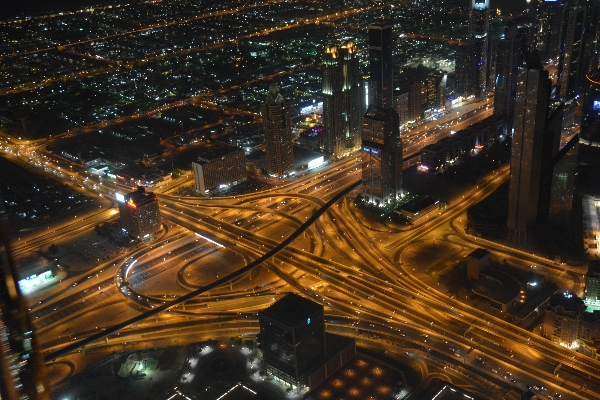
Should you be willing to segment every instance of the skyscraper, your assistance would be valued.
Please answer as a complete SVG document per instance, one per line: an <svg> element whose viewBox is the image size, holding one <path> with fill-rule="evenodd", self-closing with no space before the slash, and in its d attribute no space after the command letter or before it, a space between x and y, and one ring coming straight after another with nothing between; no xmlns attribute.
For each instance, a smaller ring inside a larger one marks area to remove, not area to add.
<svg viewBox="0 0 600 400"><path fill-rule="evenodd" d="M563 25L561 31L558 71L558 77L559 95L562 101L568 102L574 99L578 94L577 81L577 77L580 72L582 50L585 30L585 24L586 8L580 5L571 5L565 11L563 17ZM581 70L584 74L588 71ZM578 3L574 1L571 3Z"/></svg>
<svg viewBox="0 0 600 400"><path fill-rule="evenodd" d="M372 106L383 108L393 107L393 72L392 49L393 44L392 33L392 25L381 22L369 25L369 56L370 78L369 91L368 96L369 102L368 106Z"/></svg>
<svg viewBox="0 0 600 400"><path fill-rule="evenodd" d="M398 113L392 108L382 108L370 106L363 119L363 138L362 142L363 152L362 176L363 192L370 202L381 205L385 203L395 201L402 193L402 144L399 131Z"/></svg>
<svg viewBox="0 0 600 400"><path fill-rule="evenodd" d="M577 165L577 161L579 142L579 136L575 135L553 158L551 162L551 181L548 211L547 224L552 227L564 227L569 225L572 208L575 178L575 170Z"/></svg>
<svg viewBox="0 0 600 400"><path fill-rule="evenodd" d="M323 96L323 119L325 131L324 136L324 150L326 154L338 158L358 150L361 144L362 90L360 79L358 59L356 55L356 49L352 42L342 42L340 46L329 46L325 48L325 55L322 68L323 72L322 90Z"/></svg>
<svg viewBox="0 0 600 400"><path fill-rule="evenodd" d="M294 172L293 144L292 139L292 130L289 103L285 102L279 91L278 84L272 83L269 88L269 93L263 105L262 110L264 132L266 148L266 169L269 174L278 177L286 177Z"/></svg>
<svg viewBox="0 0 600 400"><path fill-rule="evenodd" d="M477 76L474 71L475 61L475 47L468 43L466 44L462 44L458 46L456 57L456 67L455 71L456 77L456 89L459 95L468 97L479 93L478 84L479 81Z"/></svg>
<svg viewBox="0 0 600 400"><path fill-rule="evenodd" d="M496 74L495 80L494 115L503 118L505 122L505 126L511 128L513 125L518 69L521 64L522 56L522 37L517 34L517 25L512 21L506 28L504 35L497 41Z"/></svg>
<svg viewBox="0 0 600 400"><path fill-rule="evenodd" d="M516 241L526 240L528 233L532 231L536 225L538 212L540 185L542 178L542 168L544 148L544 137L546 133L550 98L551 82L537 57L528 57L526 66L519 68L515 105L514 126L510 167L509 203L507 227L514 236Z"/></svg>
<svg viewBox="0 0 600 400"><path fill-rule="evenodd" d="M0 346L0 398L7 400L46 400L50 399L49 387L46 381L42 356L34 333L32 324L27 313L27 309L18 284L17 268L11 256L6 224L6 216L0 202Z"/></svg>
<svg viewBox="0 0 600 400"><path fill-rule="evenodd" d="M563 15L566 8L566 0L559 0L555 1L549 0L542 0L539 4L539 11L537 17L536 36L537 48L544 60L553 60L554 63L558 63L560 48L560 41L563 24Z"/></svg>
<svg viewBox="0 0 600 400"><path fill-rule="evenodd" d="M489 11L489 0L471 0L471 7L469 17L469 33L468 42L472 49L474 58L471 65L473 69L472 72L475 74L477 95L483 97L487 88L488 66L488 55Z"/></svg>

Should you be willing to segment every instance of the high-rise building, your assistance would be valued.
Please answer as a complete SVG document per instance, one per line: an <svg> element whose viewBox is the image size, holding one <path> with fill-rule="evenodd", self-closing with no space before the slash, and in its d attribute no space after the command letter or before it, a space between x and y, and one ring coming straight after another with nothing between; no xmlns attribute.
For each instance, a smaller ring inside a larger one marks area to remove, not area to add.
<svg viewBox="0 0 600 400"><path fill-rule="evenodd" d="M513 123L518 70L522 60L522 37L517 34L517 28L516 24L512 23L506 29L504 34L497 42L496 72L495 85L494 108L494 115L503 118L507 127L512 127Z"/></svg>
<svg viewBox="0 0 600 400"><path fill-rule="evenodd" d="M445 92L447 76L443 73L439 72L432 72L428 74L426 79L427 89L427 109L441 110L445 108Z"/></svg>
<svg viewBox="0 0 600 400"><path fill-rule="evenodd" d="M322 88L323 98L324 148L325 153L337 158L350 154L360 149L361 142L362 96L362 90L359 69L359 65L355 47L352 42L342 42L340 46L329 46L325 48L325 55L322 68L323 72Z"/></svg>
<svg viewBox="0 0 600 400"><path fill-rule="evenodd" d="M571 5L564 11L563 20L563 24L559 46L558 80L559 94L561 100L567 102L573 100L578 94L577 81L579 73L586 73L581 66L581 56L583 52L583 44L585 29L585 25L586 7L579 5ZM574 0L573 3L578 3Z"/></svg>
<svg viewBox="0 0 600 400"><path fill-rule="evenodd" d="M473 69L472 71L475 75L477 96L484 97L487 89L488 67L488 63L489 5L489 0L471 0L471 7L469 17L469 33L468 42L473 48L473 52L474 58L471 65Z"/></svg>
<svg viewBox="0 0 600 400"><path fill-rule="evenodd" d="M582 106L582 117L580 133L582 143L587 144L600 145L600 68L591 71L586 74L585 89Z"/></svg>
<svg viewBox="0 0 600 400"><path fill-rule="evenodd" d="M539 4L539 10L537 16L536 36L537 48L544 61L551 60L557 64L559 58L561 33L563 25L563 15L566 8L566 0L542 0Z"/></svg>
<svg viewBox="0 0 600 400"><path fill-rule="evenodd" d="M514 126L510 167L509 203L507 227L517 241L526 240L527 235L536 227L537 221L544 149L544 143L547 127L547 118L549 109L551 82L537 57L528 57L526 66L519 68L515 105Z"/></svg>
<svg viewBox="0 0 600 400"><path fill-rule="evenodd" d="M269 86L269 93L262 107L262 112L264 132L266 148L266 169L269 174L278 177L285 177L293 174L294 170L292 131L290 111L289 105L280 94L278 85L274 83Z"/></svg>
<svg viewBox="0 0 600 400"><path fill-rule="evenodd" d="M373 106L383 108L393 107L393 69L392 50L393 42L391 25L383 22L375 23L369 25L369 65L370 73L368 94L369 98L368 107Z"/></svg>
<svg viewBox="0 0 600 400"><path fill-rule="evenodd" d="M572 208L575 178L575 170L577 165L577 161L579 142L579 136L575 135L553 158L551 162L551 182L548 209L547 225L553 227L565 227L569 225Z"/></svg>
<svg viewBox="0 0 600 400"><path fill-rule="evenodd" d="M402 144L399 132L398 113L392 108L382 108L370 106L363 119L363 138L362 142L363 152L362 177L363 195L367 197L369 202L382 205L388 202L394 202L402 193Z"/></svg>
<svg viewBox="0 0 600 400"><path fill-rule="evenodd" d="M18 284L19 279L17 266L11 256L10 245L6 226L7 219L0 201L0 398L7 400L50 400L49 386L46 380L42 355L31 321L27 312L26 305Z"/></svg>
<svg viewBox="0 0 600 400"><path fill-rule="evenodd" d="M138 190L124 195L117 195L121 224L122 228L132 237L143 240L151 239L160 231L161 227L158 197L152 192L146 192L144 186L138 186Z"/></svg>
<svg viewBox="0 0 600 400"><path fill-rule="evenodd" d="M456 82L456 90L458 94L467 97L478 94L479 93L478 86L478 76L475 72L474 65L477 63L474 61L476 57L475 52L475 46L467 43L459 45L456 54L456 66L455 70Z"/></svg>
<svg viewBox="0 0 600 400"><path fill-rule="evenodd" d="M293 293L289 293L263 311L259 312L260 333L259 338L259 356L262 360L267 374L273 376L290 385L297 387L309 386L309 375L321 364L326 360L326 349L324 313L323 306L310 300Z"/></svg>

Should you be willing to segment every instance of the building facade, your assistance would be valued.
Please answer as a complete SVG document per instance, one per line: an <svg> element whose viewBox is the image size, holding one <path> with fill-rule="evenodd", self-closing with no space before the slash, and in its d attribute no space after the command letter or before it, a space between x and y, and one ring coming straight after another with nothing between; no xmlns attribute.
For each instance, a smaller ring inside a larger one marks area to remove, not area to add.
<svg viewBox="0 0 600 400"><path fill-rule="evenodd" d="M402 144L399 132L398 113L392 108L383 109L378 107L370 106L364 117L362 148L363 148L362 175L363 194L371 203L382 205L389 202L394 202L402 193Z"/></svg>
<svg viewBox="0 0 600 400"><path fill-rule="evenodd" d="M471 0L471 5L469 17L469 33L468 42L472 47L474 59L472 61L472 66L476 81L476 94L480 97L484 97L488 86L487 80L488 76L489 17L489 0Z"/></svg>
<svg viewBox="0 0 600 400"><path fill-rule="evenodd" d="M577 84L578 74L587 72L581 66L581 57L583 50L585 27L586 7L579 5L571 5L565 10L563 18L563 26L561 32L559 57L558 72L558 77L559 95L562 100L567 102L575 99L578 92Z"/></svg>
<svg viewBox="0 0 600 400"><path fill-rule="evenodd" d="M556 343L560 344L567 347L576 347L600 339L600 311L586 312L587 306L582 299L571 293L557 293L550 297L545 313L544 320L544 336Z"/></svg>
<svg viewBox="0 0 600 400"><path fill-rule="evenodd" d="M585 289L586 301L588 303L597 304L600 299L600 263L596 262L591 262L589 266L588 270L586 274L586 285Z"/></svg>
<svg viewBox="0 0 600 400"><path fill-rule="evenodd" d="M360 149L361 141L361 122L363 109L362 102L363 98L358 59L356 55L356 49L352 42L342 42L340 46L329 46L325 48L325 55L322 68L323 73L322 88L323 98L324 152L332 157L337 158L356 152Z"/></svg>
<svg viewBox="0 0 600 400"><path fill-rule="evenodd" d="M536 34L537 48L544 61L551 60L556 64L558 63L560 51L560 41L563 24L563 15L566 8L566 3L564 0L554 1L548 1L544 0L539 3L539 9L537 14L536 29Z"/></svg>
<svg viewBox="0 0 600 400"><path fill-rule="evenodd" d="M551 84L548 75L537 58L531 57L525 66L519 69L515 105L514 128L510 166L509 203L507 227L517 241L524 241L531 230L536 226L538 212L540 185L542 178L542 168L544 149L544 139L549 106Z"/></svg>
<svg viewBox="0 0 600 400"><path fill-rule="evenodd" d="M575 171L577 164L577 160L579 144L579 136L575 135L558 153L551 161L551 181L547 225L553 227L565 227L569 225L572 208L575 180Z"/></svg>
<svg viewBox="0 0 600 400"><path fill-rule="evenodd" d="M226 190L231 187L246 180L247 178L245 153L243 149L234 146L224 145L220 145L215 148L211 148L211 152L198 158L198 161L192 163L192 168L194 176L195 189L201 195L209 195L222 190Z"/></svg>
<svg viewBox="0 0 600 400"><path fill-rule="evenodd" d="M474 67L476 58L474 45L468 43L459 45L457 50L455 71L456 79L456 90L459 95L466 97L474 96L478 91L478 84L479 80Z"/></svg>
<svg viewBox="0 0 600 400"><path fill-rule="evenodd" d="M506 28L505 34L497 41L496 50L497 48L496 66L494 104L494 115L503 118L507 127L512 127L513 125L518 69L522 61L522 56L523 38L517 34L517 25L513 23Z"/></svg>
<svg viewBox="0 0 600 400"><path fill-rule="evenodd" d="M545 311L544 322L544 336L556 343L570 346L573 342L579 338L578 333L579 325L585 311L586 307L583 301L573 294L569 294L557 293L550 298L548 306Z"/></svg>
<svg viewBox="0 0 600 400"><path fill-rule="evenodd" d="M151 192L145 192L145 187L139 186L137 191L129 193L121 198L118 202L121 224L122 228L131 236L138 239L145 240L154 237L161 229L159 206L158 198Z"/></svg>
<svg viewBox="0 0 600 400"><path fill-rule="evenodd" d="M268 174L278 177L286 177L294 173L294 163L293 150L292 131L290 109L289 105L280 94L278 85L274 83L269 86L269 93L262 107L262 112L266 151L266 167Z"/></svg>
<svg viewBox="0 0 600 400"><path fill-rule="evenodd" d="M393 67L392 52L393 42L391 25L383 22L370 24L368 29L369 39L369 68L370 72L368 97L369 101L367 107L373 106L383 108L393 107Z"/></svg>

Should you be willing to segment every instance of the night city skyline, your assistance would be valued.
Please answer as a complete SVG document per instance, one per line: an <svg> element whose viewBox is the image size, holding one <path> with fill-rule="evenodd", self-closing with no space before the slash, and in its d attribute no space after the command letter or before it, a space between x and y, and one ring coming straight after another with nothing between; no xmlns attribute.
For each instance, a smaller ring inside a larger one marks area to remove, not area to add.
<svg viewBox="0 0 600 400"><path fill-rule="evenodd" d="M600 5L600 0L403 0L393 1L239 0L23 1L0 9L0 398L5 399L107 399L308 400L600 399Z"/></svg>

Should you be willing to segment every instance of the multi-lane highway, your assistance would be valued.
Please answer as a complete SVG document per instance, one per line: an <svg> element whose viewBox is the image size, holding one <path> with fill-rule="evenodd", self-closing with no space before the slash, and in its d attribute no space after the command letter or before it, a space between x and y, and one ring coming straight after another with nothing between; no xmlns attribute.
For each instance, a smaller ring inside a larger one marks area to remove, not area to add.
<svg viewBox="0 0 600 400"><path fill-rule="evenodd" d="M220 296L190 301L180 309L173 307L171 314L209 323L216 309L234 325L237 313L243 311L245 321L255 321L254 313L275 299L257 295L293 289L324 304L332 315L351 316L351 319L330 319L331 330L349 330L361 340L378 341L377 337L413 348L413 354L432 354L430 360L450 366L458 365L502 391L529 386L546 387L571 398L599 398L600 367L596 361L561 347L507 322L451 299L420 281L401 266L403 250L445 225L453 230L452 234L463 246L475 248L483 241L466 236L457 221L468 207L486 196L507 179L508 169L504 168L491 174L483 183L464 194L466 200L453 202L443 214L416 228L403 230L360 220L350 201L339 201L311 226L305 237L280 252L267 265L276 276L256 290L249 301L247 292L230 292L225 284L218 292ZM221 198L195 198L161 194L160 199L163 219L188 230L187 234L161 239L169 242L168 251L158 246L151 251L144 249L119 256L120 260L96 275L77 277L65 283L63 288L32 308L32 315L47 349L53 350L109 326L114 320L107 318L90 332L89 324L80 325L89 313L101 315L104 308L112 310L127 308L124 318L169 302L169 298L146 294L144 284L172 269L178 270L193 256L199 260L220 245L233 249L248 263L273 248L296 229L338 191L360 180L359 159L353 156L264 192ZM17 244L17 251L28 251L62 234L82 231L114 213L113 209L91 214L46 235L39 235ZM552 261L487 242L485 246L500 254L508 254L552 271L559 267ZM85 190L106 194L118 189L113 184L99 183L85 186ZM311 275L324 291L314 290L304 285L300 276ZM168 331L157 318L156 325L145 323L143 329ZM63 173L82 181L78 174L63 169ZM47 169L57 168L49 162ZM133 303L138 311L130 311Z"/></svg>

